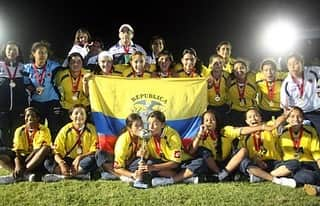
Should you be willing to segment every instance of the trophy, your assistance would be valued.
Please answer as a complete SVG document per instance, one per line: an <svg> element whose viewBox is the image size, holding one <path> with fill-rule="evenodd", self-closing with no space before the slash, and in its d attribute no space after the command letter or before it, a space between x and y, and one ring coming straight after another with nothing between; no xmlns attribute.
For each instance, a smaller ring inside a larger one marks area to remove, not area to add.
<svg viewBox="0 0 320 206"><path fill-rule="evenodd" d="M149 181L148 180L150 175L147 173L143 173L140 179L138 179L133 183L133 187L143 189L145 189L149 188L150 184L147 182L151 182ZM144 151L146 150L147 144L152 135L151 136L151 131L147 129L143 129L142 131L141 129L140 137L142 140L141 150L142 149ZM142 155L139 164L145 163L144 156L145 155Z"/></svg>

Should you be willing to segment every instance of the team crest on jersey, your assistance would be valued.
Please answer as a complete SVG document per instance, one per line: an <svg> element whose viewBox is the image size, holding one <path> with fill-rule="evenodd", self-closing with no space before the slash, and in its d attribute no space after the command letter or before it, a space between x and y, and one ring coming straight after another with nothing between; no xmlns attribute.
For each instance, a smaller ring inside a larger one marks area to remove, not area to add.
<svg viewBox="0 0 320 206"><path fill-rule="evenodd" d="M140 94L133 96L131 99L133 102L131 109L131 110L133 113L137 113L141 116L143 121L146 122L148 114L155 110L160 111L165 113L166 107L167 99L162 96L153 94Z"/></svg>
<svg viewBox="0 0 320 206"><path fill-rule="evenodd" d="M181 151L174 151L174 157L176 158L180 158L181 156Z"/></svg>

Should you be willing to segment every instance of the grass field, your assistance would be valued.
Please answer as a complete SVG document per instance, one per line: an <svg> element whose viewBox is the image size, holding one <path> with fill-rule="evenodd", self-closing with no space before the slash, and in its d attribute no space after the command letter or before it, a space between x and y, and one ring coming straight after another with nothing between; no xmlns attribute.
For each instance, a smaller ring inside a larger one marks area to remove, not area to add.
<svg viewBox="0 0 320 206"><path fill-rule="evenodd" d="M11 185L0 185L0 205L22 205L61 206L74 205L78 206L95 205L159 205L163 206L168 205L217 205L221 206L244 205L248 206L250 205L291 206L296 205L302 206L309 205L320 206L320 197L314 197L308 196L303 192L302 188L293 189L265 182L252 184L245 182L221 183L210 183L193 185L179 184L175 185L142 190L133 188L126 184L119 181L106 181L102 180L94 181L87 181L67 180L62 182L50 183L37 182L33 183L25 182L16 183ZM0 174L5 174L1 170Z"/></svg>

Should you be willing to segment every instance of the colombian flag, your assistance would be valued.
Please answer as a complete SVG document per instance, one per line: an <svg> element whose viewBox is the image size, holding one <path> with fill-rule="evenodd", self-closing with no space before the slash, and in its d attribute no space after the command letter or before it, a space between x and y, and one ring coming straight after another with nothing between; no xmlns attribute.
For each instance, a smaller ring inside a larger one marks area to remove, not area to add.
<svg viewBox="0 0 320 206"><path fill-rule="evenodd" d="M117 137L125 126L125 119L131 113L139 113L146 125L148 115L151 111L158 110L164 112L167 120L167 124L178 131L185 143L190 141L197 133L201 120L201 114L206 110L207 104L207 82L205 78L177 78L155 79L129 79L118 77L95 76L89 83L90 100L93 120L95 124L99 138L99 145L101 149L113 153L113 148Z"/></svg>

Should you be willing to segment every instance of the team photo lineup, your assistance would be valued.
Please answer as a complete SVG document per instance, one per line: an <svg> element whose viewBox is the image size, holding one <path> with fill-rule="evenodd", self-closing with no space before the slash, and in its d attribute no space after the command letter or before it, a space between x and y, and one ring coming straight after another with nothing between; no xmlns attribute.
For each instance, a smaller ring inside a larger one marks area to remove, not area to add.
<svg viewBox="0 0 320 206"><path fill-rule="evenodd" d="M216 46L215 51L210 57L208 65L204 65L194 48L182 48L179 58L175 60L162 35L151 36L149 52L134 42L134 27L128 24L123 24L118 28L119 41L109 48L103 48L103 42L92 37L87 29L81 28L75 32L73 45L63 61L54 60L51 55L50 43L42 40L33 43L31 48L29 62L24 59L18 42L10 41L3 43L0 55L0 167L9 171L10 175L0 176L0 184L11 184L23 181L52 182L65 181L69 179L88 180L120 180L134 187L143 189L181 183L195 184L206 182L248 181L254 183L265 181L292 188L303 187L307 195L320 195L320 66L306 65L303 56L298 53L288 53L284 61L287 69L281 69L276 59L268 58L261 61L258 68L251 68L248 59L232 57L232 42L222 41Z"/></svg>

